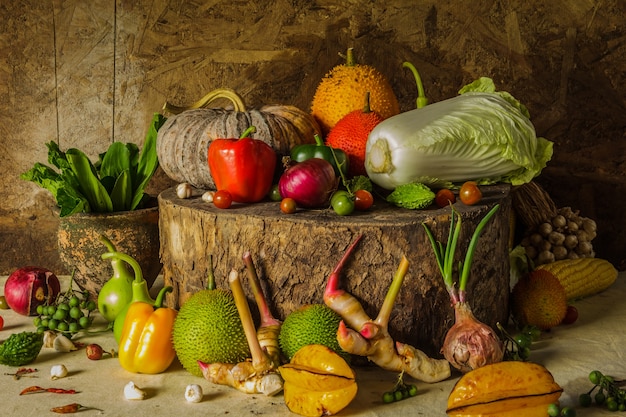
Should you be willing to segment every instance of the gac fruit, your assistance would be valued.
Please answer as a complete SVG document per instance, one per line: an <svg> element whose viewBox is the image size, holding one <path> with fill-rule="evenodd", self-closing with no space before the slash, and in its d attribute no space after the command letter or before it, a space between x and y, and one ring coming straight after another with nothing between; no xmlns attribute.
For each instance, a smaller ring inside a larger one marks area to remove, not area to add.
<svg viewBox="0 0 626 417"><path fill-rule="evenodd" d="M551 273L545 270L537 269L523 276L514 287L512 291L512 309L515 319L522 325L528 325L535 326L542 330L547 330L560 324L565 317L567 310L567 298L564 288L556 277Z"/></svg>

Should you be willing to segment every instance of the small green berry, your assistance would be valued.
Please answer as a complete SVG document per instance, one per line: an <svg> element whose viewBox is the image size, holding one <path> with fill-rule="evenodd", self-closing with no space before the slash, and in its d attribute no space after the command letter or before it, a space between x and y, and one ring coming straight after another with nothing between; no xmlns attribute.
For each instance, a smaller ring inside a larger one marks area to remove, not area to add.
<svg viewBox="0 0 626 417"><path fill-rule="evenodd" d="M553 417L558 417L560 413L560 410L558 405L553 403L551 404L549 404L547 410L548 416Z"/></svg>

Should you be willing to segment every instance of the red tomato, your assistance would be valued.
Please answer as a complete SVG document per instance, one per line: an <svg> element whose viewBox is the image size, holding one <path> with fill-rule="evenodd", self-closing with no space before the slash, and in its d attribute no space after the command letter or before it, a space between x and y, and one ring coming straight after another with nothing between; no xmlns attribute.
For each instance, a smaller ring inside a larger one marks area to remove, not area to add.
<svg viewBox="0 0 626 417"><path fill-rule="evenodd" d="M443 208L455 203L456 202L456 198L454 194L451 190L447 189L440 189L436 194L435 201L438 207Z"/></svg>
<svg viewBox="0 0 626 417"><path fill-rule="evenodd" d="M373 204L374 200L373 195L368 191L363 189L359 189L354 193L355 199L355 209L360 211L364 211L369 209Z"/></svg>
<svg viewBox="0 0 626 417"><path fill-rule="evenodd" d="M578 318L578 312L577 308L571 305L570 304L567 308L566 314L563 320L562 319L562 324L571 324L575 322Z"/></svg>
<svg viewBox="0 0 626 417"><path fill-rule="evenodd" d="M2 330L4 326L4 320L2 316L0 316L0 330Z"/></svg>
<svg viewBox="0 0 626 417"><path fill-rule="evenodd" d="M467 205L473 205L479 202L482 198L482 193L479 187L475 181L466 181L461 187L459 193L459 197L462 202Z"/></svg>
<svg viewBox="0 0 626 417"><path fill-rule="evenodd" d="M229 208L232 204L233 199L231 194L226 190L219 190L214 193L213 199L213 203L216 207L221 209L225 209Z"/></svg>
<svg viewBox="0 0 626 417"><path fill-rule="evenodd" d="M295 200L292 198L287 197L281 200L280 208L283 213L287 214L291 214L295 213L297 208L297 204Z"/></svg>

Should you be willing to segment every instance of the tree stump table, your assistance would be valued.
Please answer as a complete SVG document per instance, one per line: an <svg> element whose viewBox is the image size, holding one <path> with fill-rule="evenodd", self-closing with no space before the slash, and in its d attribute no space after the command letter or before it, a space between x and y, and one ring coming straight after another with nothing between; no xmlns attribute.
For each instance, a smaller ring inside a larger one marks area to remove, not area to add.
<svg viewBox="0 0 626 417"><path fill-rule="evenodd" d="M233 267L240 271L253 313L257 311L245 275L243 254L249 250L274 316L282 320L292 311L306 304L323 303L323 293L328 277L348 247L359 234L364 236L341 273L340 286L358 299L370 317L375 318L402 257L406 256L410 264L391 316L389 332L395 340L410 344L433 356L439 356L445 334L454 321L454 314L432 249L422 224L426 222L437 240L445 244L449 231L451 207L416 210L401 209L378 199L371 210L340 217L330 209L300 210L290 215L281 213L278 202L262 202L248 205L234 204L230 209L218 209L198 197L179 199L173 187L159 194L159 218L160 246L164 283L175 288L167 297L167 304L177 309L194 293L206 287L212 259L217 287L228 288L227 275ZM481 235L472 266L467 290L468 300L477 318L493 327L498 322L506 322L509 314L509 248L511 201L509 185L482 186L483 198L478 205L468 206L458 202L453 206L462 216L462 230L456 254L459 261L464 257L472 233L479 222L496 203L502 205Z"/></svg>

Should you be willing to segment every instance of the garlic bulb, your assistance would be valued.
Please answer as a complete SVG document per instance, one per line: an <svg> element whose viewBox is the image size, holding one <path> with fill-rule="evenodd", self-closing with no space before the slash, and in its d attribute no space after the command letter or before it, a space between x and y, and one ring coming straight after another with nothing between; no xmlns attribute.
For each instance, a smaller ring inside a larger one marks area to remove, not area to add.
<svg viewBox="0 0 626 417"><path fill-rule="evenodd" d="M124 395L127 400L141 400L145 399L146 395L146 392L136 386L134 382L130 381L129 383L125 385L124 390Z"/></svg>
<svg viewBox="0 0 626 417"><path fill-rule="evenodd" d="M187 402L197 403L201 401L203 397L203 391L201 386L196 384L188 384L185 390L185 398Z"/></svg>
<svg viewBox="0 0 626 417"><path fill-rule="evenodd" d="M59 365L55 365L51 367L50 371L51 379L55 380L58 379L66 377L68 375L68 371L65 365L61 364Z"/></svg>

